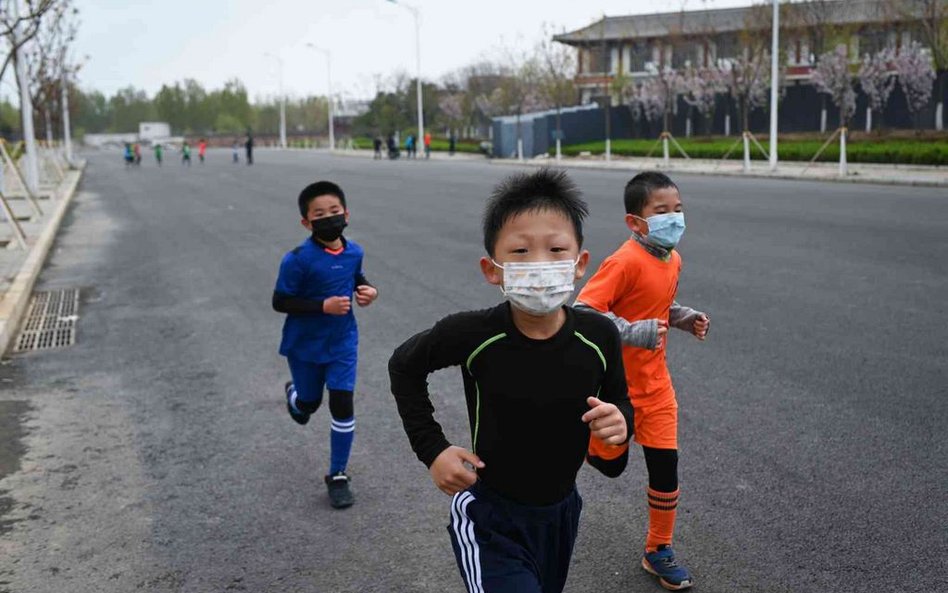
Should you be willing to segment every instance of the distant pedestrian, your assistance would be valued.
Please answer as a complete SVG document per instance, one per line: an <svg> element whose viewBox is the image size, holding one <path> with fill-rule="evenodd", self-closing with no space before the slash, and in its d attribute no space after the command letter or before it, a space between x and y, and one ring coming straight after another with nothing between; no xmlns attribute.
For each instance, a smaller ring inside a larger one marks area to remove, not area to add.
<svg viewBox="0 0 948 593"><path fill-rule="evenodd" d="M373 159L377 160L382 158L382 143L383 145L382 139L380 135L376 135L373 139L374 156Z"/></svg>
<svg viewBox="0 0 948 593"><path fill-rule="evenodd" d="M413 134L409 134L406 138L405 143L406 154L406 158L410 159L414 158L415 144L415 138Z"/></svg>
<svg viewBox="0 0 948 593"><path fill-rule="evenodd" d="M240 146L239 141L235 139L232 146L232 161L235 165L239 163L239 154Z"/></svg>
<svg viewBox="0 0 948 593"><path fill-rule="evenodd" d="M186 164L189 168L191 165L191 148L190 144L186 141L184 141L182 147L182 164Z"/></svg>
<svg viewBox="0 0 948 593"><path fill-rule="evenodd" d="M400 155L399 150L397 143L393 134L389 134L387 141L388 156L390 160L398 159Z"/></svg>
<svg viewBox="0 0 948 593"><path fill-rule="evenodd" d="M453 131L452 131L449 137L449 155L452 156L454 155L456 148L456 138Z"/></svg>
<svg viewBox="0 0 948 593"><path fill-rule="evenodd" d="M161 167L162 165L163 151L163 147L160 142L155 144L153 149L156 161L158 166Z"/></svg>
<svg viewBox="0 0 948 593"><path fill-rule="evenodd" d="M203 138L199 140L198 148L199 158L200 163L203 165L205 161L206 152L207 148L207 140Z"/></svg>
<svg viewBox="0 0 948 593"><path fill-rule="evenodd" d="M378 292L368 281L363 273L364 252L361 246L341 235L349 219L344 193L337 184L327 181L319 181L304 188L297 199L303 225L311 234L297 247L286 254L281 263L272 301L275 310L286 315L279 352L287 359L292 380L285 385L285 399L289 415L298 424L306 424L322 403L324 388L328 390L329 408L332 419L330 435L330 468L324 479L328 489L330 504L333 508L347 508L354 502L346 471L355 431L353 392L355 387L359 336L352 304L367 307L377 298Z"/></svg>
<svg viewBox="0 0 948 593"><path fill-rule="evenodd" d="M136 142L133 147L134 159L134 163L139 166L141 165L142 155L141 147L140 143Z"/></svg>
<svg viewBox="0 0 948 593"><path fill-rule="evenodd" d="M432 137L431 138L431 133L426 131L423 138L424 144L425 158L426 160L430 158Z"/></svg>
<svg viewBox="0 0 948 593"><path fill-rule="evenodd" d="M253 155L254 141L252 135L248 133L245 144L246 154L246 160L248 166L253 164Z"/></svg>
<svg viewBox="0 0 948 593"><path fill-rule="evenodd" d="M124 145L124 151L123 155L126 168L134 164L134 154L133 149L131 143L126 142Z"/></svg>

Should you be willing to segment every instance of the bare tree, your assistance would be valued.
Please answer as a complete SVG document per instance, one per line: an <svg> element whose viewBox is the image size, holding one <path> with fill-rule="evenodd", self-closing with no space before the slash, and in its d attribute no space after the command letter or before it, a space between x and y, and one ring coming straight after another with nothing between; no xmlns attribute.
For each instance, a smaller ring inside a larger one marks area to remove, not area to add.
<svg viewBox="0 0 948 593"><path fill-rule="evenodd" d="M78 26L78 10L72 5L71 0L60 0L46 12L41 20L36 34L30 42L24 46L22 56L30 86L30 93L35 110L44 118L44 124L47 140L52 140L54 113L58 123L64 84L78 72L79 65L68 62L68 51L73 43Z"/></svg>
<svg viewBox="0 0 948 593"><path fill-rule="evenodd" d="M574 50L553 40L552 30L547 26L544 30L542 40L537 46L535 59L538 69L538 91L543 100L556 110L555 124L556 128L556 158L560 159L562 134L561 113L563 107L574 104L577 98L574 83L577 67Z"/></svg>
<svg viewBox="0 0 948 593"><path fill-rule="evenodd" d="M2 79L8 67L14 59L18 49L35 37L40 27L44 15L58 4L58 0L26 0L22 2L18 0L0 0L0 36L4 37L8 44L8 53L0 67L0 79ZM20 9L20 5L26 8Z"/></svg>

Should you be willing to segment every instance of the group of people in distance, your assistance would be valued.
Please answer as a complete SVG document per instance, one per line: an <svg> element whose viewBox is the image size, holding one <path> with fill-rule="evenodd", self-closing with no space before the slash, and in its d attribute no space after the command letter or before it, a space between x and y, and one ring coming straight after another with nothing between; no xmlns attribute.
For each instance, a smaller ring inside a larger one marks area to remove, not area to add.
<svg viewBox="0 0 948 593"><path fill-rule="evenodd" d="M140 165L142 158L141 144L137 142L133 143L125 142L123 156L127 167L131 165ZM189 141L185 139L182 143L180 152L182 165L191 166L192 147ZM246 152L246 162L249 166L253 164L254 139L249 133L243 145ZM207 138L200 138L197 145L199 163L204 164L206 159L208 144ZM161 168L163 161L165 146L160 142L154 142L153 148L156 164ZM236 164L240 162L239 150L241 145L239 140L235 139L232 146L232 162Z"/></svg>
<svg viewBox="0 0 948 593"><path fill-rule="evenodd" d="M640 564L668 590L691 588L693 576L677 559L672 543L678 500L678 404L665 358L669 328L681 329L704 341L711 325L708 315L675 302L682 261L676 248L685 228L682 200L675 182L660 172L642 172L627 182L622 195L626 213L620 228L632 235L600 265L570 307L575 285L586 273L590 255L583 247L583 226L589 207L566 172L544 169L509 176L495 187L486 205L482 223L485 255L477 262L486 282L499 287L506 301L486 309L451 314L397 346L389 362L390 385L409 443L437 488L451 497L448 531L460 573L468 592L552 593L564 589L583 504L575 482L583 462L614 479L626 469L632 440L642 448L647 470L648 523ZM331 418L329 470L324 478L331 507L346 508L355 502L347 467L356 427L353 399L356 377L358 335L353 305L370 306L380 295L363 270L364 249L343 235L351 217L343 188L327 180L308 184L297 197L301 221L310 236L282 258L273 296L273 309L286 315L279 352L287 358L291 379L284 387L286 409L295 423L306 424L322 403L326 389ZM428 375L446 367L460 367L471 432L471 448L451 444L436 420L428 389Z"/></svg>
<svg viewBox="0 0 948 593"><path fill-rule="evenodd" d="M387 150L387 157L392 160L399 158L401 155L396 138L394 134L389 134L384 140L380 134L376 134L373 140L374 159L379 160L383 158L383 145ZM406 159L417 159L418 140L414 133L409 133L405 139L404 146ZM432 140L431 133L426 131L422 137L425 159L430 159ZM453 155L454 149L454 141L452 135L451 142L451 152Z"/></svg>

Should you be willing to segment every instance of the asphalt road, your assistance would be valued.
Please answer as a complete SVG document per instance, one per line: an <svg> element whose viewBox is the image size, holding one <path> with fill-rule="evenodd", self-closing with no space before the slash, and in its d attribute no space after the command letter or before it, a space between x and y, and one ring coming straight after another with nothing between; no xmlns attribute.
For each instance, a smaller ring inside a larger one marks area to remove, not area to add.
<svg viewBox="0 0 948 593"><path fill-rule="evenodd" d="M260 152L255 167L231 165L224 151L211 153L206 166L124 169L117 154L92 154L87 174L38 288L82 287L77 345L60 351L13 356L0 369L0 592L248 591L257 592L463 591L446 535L449 504L409 449L388 390L386 364L393 347L449 312L489 306L500 298L478 272L480 211L492 184L515 169L472 162L384 162L302 153ZM704 592L948 591L948 339L948 195L941 189L679 176L689 224L681 249L685 264L678 300L711 313L713 328L706 344L679 332L670 337L670 359L681 405L681 501L675 547ZM306 428L287 418L281 388L289 372L276 350L282 319L268 304L281 255L305 237L294 202L300 187L319 177L337 180L350 196L351 236L367 249L366 274L380 288L380 300L358 313L362 337L356 408L359 425L350 470L359 503L347 512L330 510L321 479L328 461L329 421L325 407ZM584 467L579 482L586 504L567 591L660 591L638 566L645 526L645 469L639 452L625 475L611 482ZM595 265L625 239L620 194L628 173L574 171L592 209L586 241ZM468 443L459 373L452 369L432 378L437 414L455 443Z"/></svg>

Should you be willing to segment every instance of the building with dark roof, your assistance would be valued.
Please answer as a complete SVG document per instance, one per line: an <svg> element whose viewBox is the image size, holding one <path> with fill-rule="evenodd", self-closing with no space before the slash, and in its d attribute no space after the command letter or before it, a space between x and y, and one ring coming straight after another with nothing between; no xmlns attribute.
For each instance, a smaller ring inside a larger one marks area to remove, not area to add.
<svg viewBox="0 0 948 593"><path fill-rule="evenodd" d="M645 78L657 69L670 68L707 67L736 56L754 44L763 44L770 51L771 7L768 3L745 7L606 17L585 27L556 36L554 40L577 48L579 71L575 81L583 104L607 93L616 77ZM905 10L891 0L812 0L808 2L788 3L781 5L781 49L788 81L808 81L815 57L841 43L847 44L854 64L863 55L889 46L897 49L913 39L925 43L918 24L919 8Z"/></svg>

